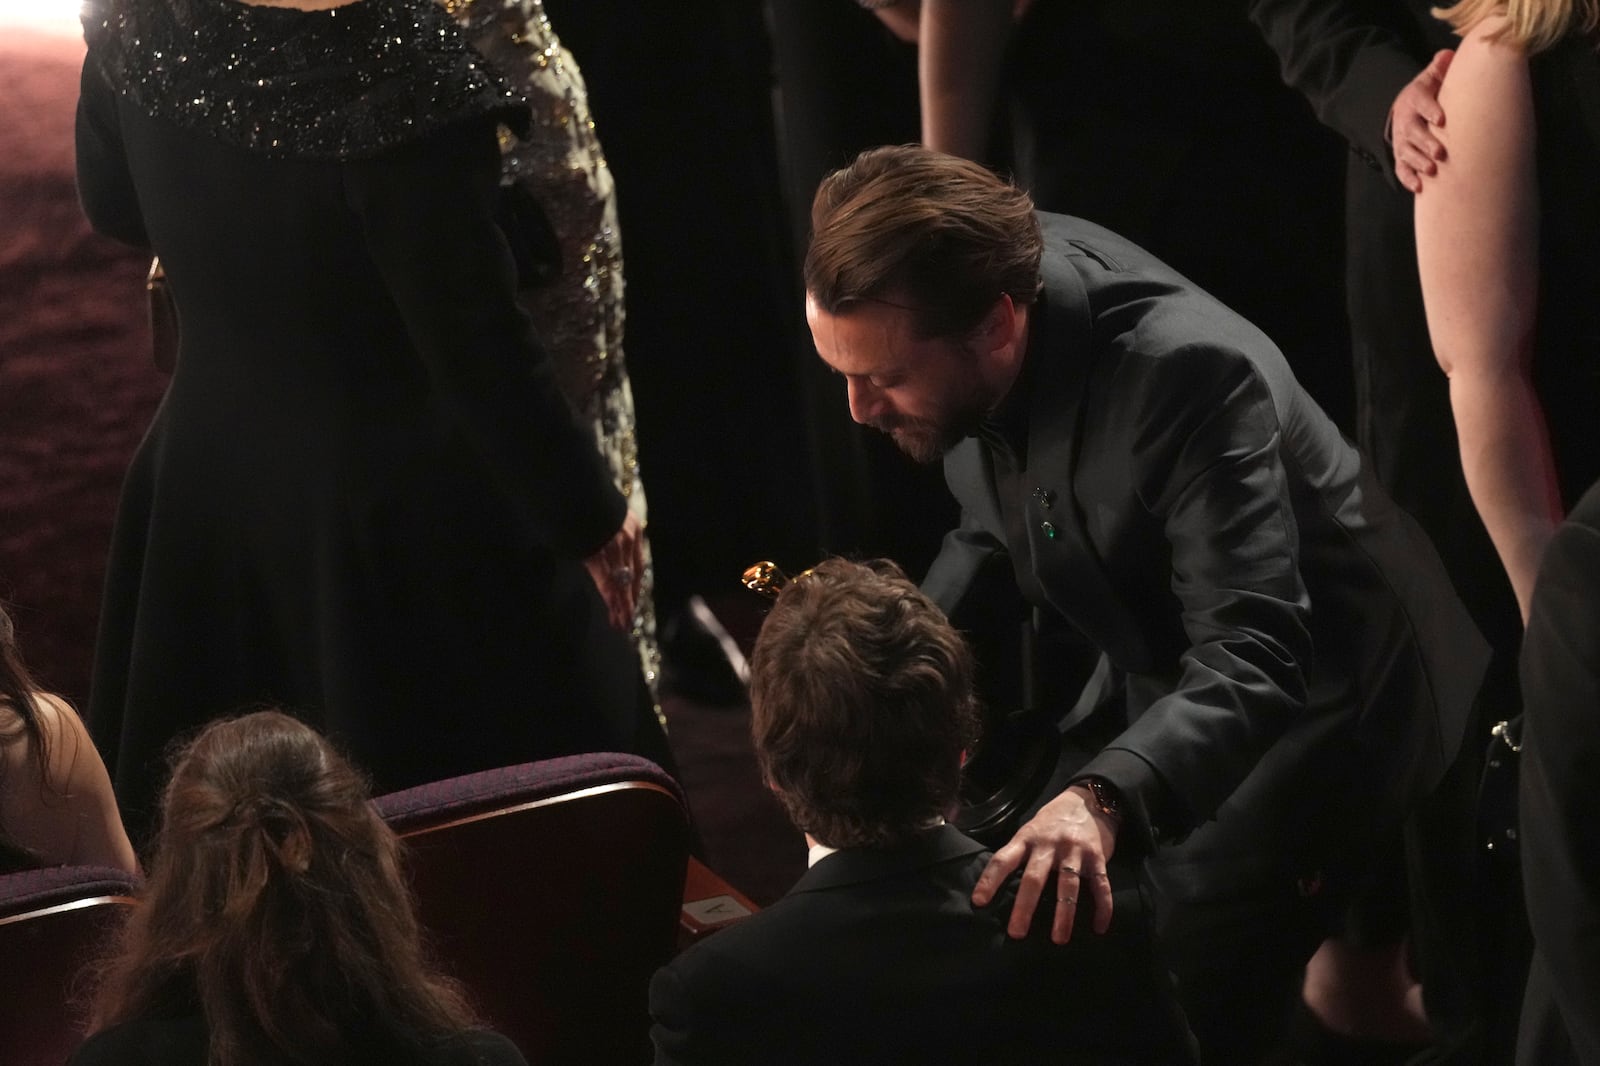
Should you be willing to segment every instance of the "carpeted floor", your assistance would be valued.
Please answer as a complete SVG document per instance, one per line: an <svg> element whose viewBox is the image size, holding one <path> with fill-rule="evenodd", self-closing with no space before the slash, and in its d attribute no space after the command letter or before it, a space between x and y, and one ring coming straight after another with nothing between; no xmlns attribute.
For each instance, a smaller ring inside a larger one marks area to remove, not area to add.
<svg viewBox="0 0 1600 1066"><path fill-rule="evenodd" d="M0 596L11 608L26 655L43 684L81 703L87 689L105 557L122 474L160 398L166 380L150 363L143 286L147 256L92 234L78 209L73 189L72 124L83 45L75 38L0 25L0 387ZM666 701L672 741L710 865L761 904L785 892L805 866L805 846L760 782L748 741L748 710L679 696Z"/></svg>
<svg viewBox="0 0 1600 1066"><path fill-rule="evenodd" d="M73 116L82 44L72 38L7 27L0 35L0 278L0 597L11 603L24 649L43 683L79 701L85 694L106 549L122 474L165 384L148 359L142 281L148 257L92 234L78 209L73 189Z"/></svg>

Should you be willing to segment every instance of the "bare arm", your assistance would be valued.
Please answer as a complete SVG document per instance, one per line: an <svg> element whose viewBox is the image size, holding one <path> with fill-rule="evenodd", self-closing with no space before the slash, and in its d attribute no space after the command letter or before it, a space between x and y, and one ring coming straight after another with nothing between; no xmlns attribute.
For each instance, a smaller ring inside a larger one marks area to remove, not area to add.
<svg viewBox="0 0 1600 1066"><path fill-rule="evenodd" d="M136 873L137 862L119 814L107 771L78 714L60 698L40 693L36 698L40 727L46 739L47 762L43 779L34 753L18 743L7 754L6 774L0 794L6 827L16 841L38 855L44 865L81 864L112 866Z"/></svg>
<svg viewBox="0 0 1600 1066"><path fill-rule="evenodd" d="M1013 0L922 0L920 20L919 84L923 142L931 149L982 161L988 149L988 136L999 93L1005 53L1013 22Z"/></svg>
<svg viewBox="0 0 1600 1066"><path fill-rule="evenodd" d="M1429 329L1436 356L1448 376L1464 472L1472 497L1512 582L1522 613L1526 618L1540 557L1562 514L1543 411L1530 380L1538 283L1538 198L1535 168L1535 128L1530 82L1525 58L1518 48L1486 40L1499 20L1487 20L1468 33L1443 83L1439 100L1452 121L1437 131L1449 153L1416 199L1415 219L1420 272Z"/></svg>
<svg viewBox="0 0 1600 1066"><path fill-rule="evenodd" d="M913 44L918 41L920 13L920 0L897 0L884 6L876 6L869 9L899 40Z"/></svg>

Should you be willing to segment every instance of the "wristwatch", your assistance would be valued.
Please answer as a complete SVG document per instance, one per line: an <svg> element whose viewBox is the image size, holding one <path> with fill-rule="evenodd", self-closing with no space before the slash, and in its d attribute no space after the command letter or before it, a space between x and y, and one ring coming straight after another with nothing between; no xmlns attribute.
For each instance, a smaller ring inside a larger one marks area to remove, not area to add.
<svg viewBox="0 0 1600 1066"><path fill-rule="evenodd" d="M1121 807L1121 796L1115 786L1105 779L1097 777L1087 777L1072 783L1082 786L1090 792L1095 806L1101 814L1120 824L1122 816Z"/></svg>

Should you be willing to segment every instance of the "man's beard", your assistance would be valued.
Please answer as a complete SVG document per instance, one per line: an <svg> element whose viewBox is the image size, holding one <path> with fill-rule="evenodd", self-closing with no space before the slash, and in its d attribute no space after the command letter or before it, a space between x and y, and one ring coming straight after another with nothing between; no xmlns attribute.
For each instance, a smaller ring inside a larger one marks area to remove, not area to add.
<svg viewBox="0 0 1600 1066"><path fill-rule="evenodd" d="M894 417L872 423L873 427L887 434L901 451L915 462L927 464L940 460L945 454L977 429L983 413L980 405L974 403L971 407L956 411L943 418L916 418Z"/></svg>

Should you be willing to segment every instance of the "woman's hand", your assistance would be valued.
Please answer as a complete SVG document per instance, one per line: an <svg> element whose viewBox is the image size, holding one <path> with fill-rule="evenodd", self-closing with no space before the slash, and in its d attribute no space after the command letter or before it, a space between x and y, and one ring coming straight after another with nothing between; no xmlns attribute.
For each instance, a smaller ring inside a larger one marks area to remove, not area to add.
<svg viewBox="0 0 1600 1066"><path fill-rule="evenodd" d="M611 625L624 633L631 631L637 606L644 566L643 539L643 525L631 509L626 512L622 526L601 548L583 562L606 605Z"/></svg>
<svg viewBox="0 0 1600 1066"><path fill-rule="evenodd" d="M1437 164L1445 159L1447 150L1434 131L1444 126L1445 114L1437 99L1441 86L1455 53L1447 49L1437 53L1427 67L1402 89L1391 106L1389 117L1389 131L1397 178L1404 187L1415 194L1421 191L1423 179L1437 174Z"/></svg>

